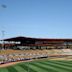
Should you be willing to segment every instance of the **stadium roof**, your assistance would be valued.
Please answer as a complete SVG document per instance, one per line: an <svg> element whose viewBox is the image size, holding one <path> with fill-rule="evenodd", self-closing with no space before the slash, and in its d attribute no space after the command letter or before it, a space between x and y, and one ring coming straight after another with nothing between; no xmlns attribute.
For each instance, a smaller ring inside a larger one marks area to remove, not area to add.
<svg viewBox="0 0 72 72"><path fill-rule="evenodd" d="M62 39L58 38L60 39L56 38L58 39L54 38L55 39L51 38L35 38L27 37L19 36L17 37L16 37L4 39L4 41L21 41L28 40L41 41L72 41L72 39Z"/></svg>

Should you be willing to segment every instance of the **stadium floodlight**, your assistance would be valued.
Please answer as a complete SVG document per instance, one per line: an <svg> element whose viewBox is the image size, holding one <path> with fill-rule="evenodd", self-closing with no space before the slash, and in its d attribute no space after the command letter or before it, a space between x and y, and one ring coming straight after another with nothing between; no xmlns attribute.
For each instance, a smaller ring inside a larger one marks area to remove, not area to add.
<svg viewBox="0 0 72 72"><path fill-rule="evenodd" d="M3 41L5 31L3 29L2 32L2 48L4 51L4 39ZM2 5L1 3L0 8L7 8L7 5L3 4Z"/></svg>

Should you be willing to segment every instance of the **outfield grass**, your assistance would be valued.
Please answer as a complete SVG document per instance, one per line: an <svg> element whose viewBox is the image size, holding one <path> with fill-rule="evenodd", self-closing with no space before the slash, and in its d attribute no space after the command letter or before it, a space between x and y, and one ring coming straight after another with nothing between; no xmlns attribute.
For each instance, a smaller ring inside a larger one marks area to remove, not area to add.
<svg viewBox="0 0 72 72"><path fill-rule="evenodd" d="M0 68L0 72L72 72L72 61L68 61L60 60L62 61L57 60L59 61L53 60L38 60L40 61L36 60L38 61L26 62L24 62L11 66L3 68Z"/></svg>

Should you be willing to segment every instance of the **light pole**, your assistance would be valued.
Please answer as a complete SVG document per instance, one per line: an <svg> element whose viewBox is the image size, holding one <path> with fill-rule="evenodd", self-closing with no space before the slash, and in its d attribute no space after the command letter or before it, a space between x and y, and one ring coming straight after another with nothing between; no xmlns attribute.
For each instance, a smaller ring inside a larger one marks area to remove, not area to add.
<svg viewBox="0 0 72 72"><path fill-rule="evenodd" d="M4 39L3 41L5 33L5 32L6 31L2 30L2 50L4 50ZM7 7L5 4L1 4L0 7L3 8L7 8Z"/></svg>

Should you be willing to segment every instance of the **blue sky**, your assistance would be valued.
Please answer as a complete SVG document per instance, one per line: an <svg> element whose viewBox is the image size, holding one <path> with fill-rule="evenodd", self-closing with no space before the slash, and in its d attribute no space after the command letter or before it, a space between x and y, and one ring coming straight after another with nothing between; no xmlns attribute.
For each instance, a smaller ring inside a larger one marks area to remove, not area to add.
<svg viewBox="0 0 72 72"><path fill-rule="evenodd" d="M39 38L72 38L72 0L0 0L0 40L2 38L2 34L1 31L3 30L5 31L5 35L4 38L8 38L18 36L36 37ZM7 8L5 8L1 7L2 3L3 4L7 5Z"/></svg>

